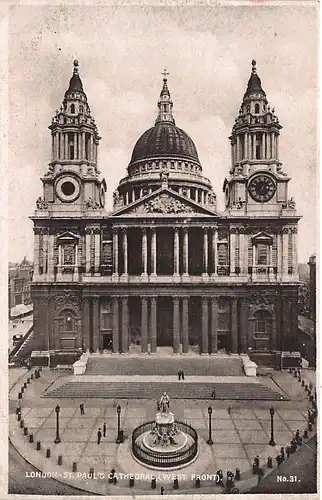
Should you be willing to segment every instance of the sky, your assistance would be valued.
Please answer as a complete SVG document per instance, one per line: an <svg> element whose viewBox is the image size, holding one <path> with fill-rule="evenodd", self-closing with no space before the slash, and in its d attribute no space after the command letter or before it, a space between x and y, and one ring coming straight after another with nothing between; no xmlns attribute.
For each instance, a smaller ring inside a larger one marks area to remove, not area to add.
<svg viewBox="0 0 322 500"><path fill-rule="evenodd" d="M8 256L10 261L20 261L25 257L33 259L33 239L32 222L28 217L34 213L36 199L43 194L40 178L47 171L51 150L50 122L61 104L73 70L73 59L78 58L80 76L101 137L99 149L99 168L108 185L106 211L112 209L112 194L120 179L124 177L135 143L144 131L153 126L157 113L157 102L162 84L162 72L165 67L169 73L168 84L174 104L173 112L177 125L188 133L196 145L204 175L210 179L217 195L219 212L224 209L222 186L230 167L230 144L228 139L251 73L251 60L256 58L258 72L269 103L273 107L283 127L280 139L280 156L284 170L290 175L289 196L296 200L298 213L303 216L299 226L298 244L299 262L307 262L309 256L316 250L317 200L318 187L317 164L317 17L316 6L196 6L192 7L114 6L17 6L10 11L9 25L9 176L8 211L9 221Z"/></svg>

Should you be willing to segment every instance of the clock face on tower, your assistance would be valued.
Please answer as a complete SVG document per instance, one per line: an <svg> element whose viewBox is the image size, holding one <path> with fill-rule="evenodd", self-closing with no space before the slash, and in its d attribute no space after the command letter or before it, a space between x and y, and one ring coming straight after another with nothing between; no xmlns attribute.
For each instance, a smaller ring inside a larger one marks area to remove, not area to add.
<svg viewBox="0 0 322 500"><path fill-rule="evenodd" d="M248 191L252 199L257 202L263 202L261 203L268 202L274 196L276 189L276 185L272 178L264 174L262 174L253 178L250 182L248 186Z"/></svg>

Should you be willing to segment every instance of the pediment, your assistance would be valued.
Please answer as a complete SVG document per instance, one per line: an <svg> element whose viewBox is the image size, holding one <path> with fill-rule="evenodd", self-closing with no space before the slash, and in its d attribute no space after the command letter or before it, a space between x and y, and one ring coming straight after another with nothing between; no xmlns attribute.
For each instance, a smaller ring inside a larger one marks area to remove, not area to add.
<svg viewBox="0 0 322 500"><path fill-rule="evenodd" d="M272 243L272 236L267 233L264 231L260 231L252 237L252 240L254 240L257 242L261 242L265 243L265 242L269 244Z"/></svg>
<svg viewBox="0 0 322 500"><path fill-rule="evenodd" d="M71 232L67 231L58 236L57 239L58 240L62 242L69 242L77 240L77 241L79 240L79 236Z"/></svg>
<svg viewBox="0 0 322 500"><path fill-rule="evenodd" d="M186 215L192 216L197 215L207 215L212 216L217 215L215 212L179 194L178 193L167 188L161 188L157 190L141 199L134 202L129 205L121 207L112 214L114 216L157 216Z"/></svg>

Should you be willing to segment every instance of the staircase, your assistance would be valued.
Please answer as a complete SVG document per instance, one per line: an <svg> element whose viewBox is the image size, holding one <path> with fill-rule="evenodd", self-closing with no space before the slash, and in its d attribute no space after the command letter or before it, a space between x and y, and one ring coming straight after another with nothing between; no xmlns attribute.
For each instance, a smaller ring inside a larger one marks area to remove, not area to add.
<svg viewBox="0 0 322 500"><path fill-rule="evenodd" d="M87 363L86 375L140 375L144 376L163 375L176 375L179 370L183 370L186 376L244 376L241 359L237 356L212 356L206 357L196 356L177 356L172 354L172 356L165 357L153 356L147 356L129 357L125 355L106 356L90 356Z"/></svg>
<svg viewBox="0 0 322 500"><path fill-rule="evenodd" d="M26 335L23 342L21 346L16 349L14 348L9 355L9 362L17 364L30 355L33 349L34 334L33 327L31 327L31 328Z"/></svg>
<svg viewBox="0 0 322 500"><path fill-rule="evenodd" d="M156 399L156 395L166 392L171 399L212 399L212 393L215 387L217 400L263 400L274 401L289 400L287 396L259 383L198 383L176 382L169 383L157 382L86 382L70 381L52 389L49 388L44 395L44 397L57 398L92 398L115 399Z"/></svg>

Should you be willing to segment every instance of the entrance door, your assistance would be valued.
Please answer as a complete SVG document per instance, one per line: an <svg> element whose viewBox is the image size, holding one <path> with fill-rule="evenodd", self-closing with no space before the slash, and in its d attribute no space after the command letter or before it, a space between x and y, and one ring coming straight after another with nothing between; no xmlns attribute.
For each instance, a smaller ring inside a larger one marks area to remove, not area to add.
<svg viewBox="0 0 322 500"><path fill-rule="evenodd" d="M113 334L103 334L102 337L102 349L104 350L108 350L112 351L113 344L112 335Z"/></svg>
<svg viewBox="0 0 322 500"><path fill-rule="evenodd" d="M157 332L157 346L173 346L173 301L171 297L158 297Z"/></svg>

